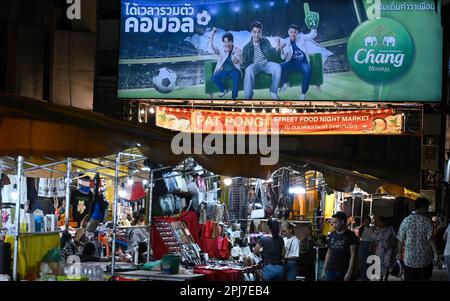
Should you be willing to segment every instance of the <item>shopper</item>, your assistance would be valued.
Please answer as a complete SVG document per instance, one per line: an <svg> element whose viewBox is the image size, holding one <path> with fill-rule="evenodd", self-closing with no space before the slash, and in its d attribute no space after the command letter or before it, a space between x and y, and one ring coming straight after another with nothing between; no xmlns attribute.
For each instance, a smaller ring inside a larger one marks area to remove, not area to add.
<svg viewBox="0 0 450 301"><path fill-rule="evenodd" d="M363 220L361 225L358 230L358 236L360 240L359 249L360 276L362 281L368 281L367 272L367 258L371 255L371 251L373 248L374 236L375 228L371 225L372 221L370 216L366 216Z"/></svg>
<svg viewBox="0 0 450 301"><path fill-rule="evenodd" d="M433 268L433 252L435 262L437 262L438 256L437 249L432 237L433 229L432 222L427 216L429 205L429 200L425 198L418 198L415 202L415 211L402 221L397 238L399 239L398 248L398 256L400 259L404 248L404 261L405 267L404 272L406 281L427 281L431 279Z"/></svg>
<svg viewBox="0 0 450 301"><path fill-rule="evenodd" d="M390 269L393 265L395 258L395 252L396 234L393 228L389 224L387 218L382 216L376 219L377 226L374 237L375 239L375 255L379 257L381 265L380 278L379 280L383 281L387 281L389 275Z"/></svg>
<svg viewBox="0 0 450 301"><path fill-rule="evenodd" d="M285 259L286 279L288 281L295 281L297 276L297 272L299 260L300 243L299 239L295 235L295 225L291 223L284 223L282 227L282 233L284 237L284 244L286 252L284 259Z"/></svg>
<svg viewBox="0 0 450 301"><path fill-rule="evenodd" d="M335 229L328 237L328 249L326 255L322 274L322 278L326 281L351 281L357 254L358 238L352 231L347 229L347 215L343 212L338 212L332 216L331 226Z"/></svg>
<svg viewBox="0 0 450 301"><path fill-rule="evenodd" d="M265 281L283 281L285 278L285 271L282 259L285 253L284 241L280 235L280 228L279 223L276 219L271 219L268 223L269 228L271 232L271 235L262 237L257 244L254 250L254 254L259 256L262 248L263 254L263 259L264 265L262 273L263 279Z"/></svg>
<svg viewBox="0 0 450 301"><path fill-rule="evenodd" d="M446 242L446 245L444 253L444 258L447 270L448 278L449 282L450 280L450 224L449 224L444 234L444 237L443 237Z"/></svg>

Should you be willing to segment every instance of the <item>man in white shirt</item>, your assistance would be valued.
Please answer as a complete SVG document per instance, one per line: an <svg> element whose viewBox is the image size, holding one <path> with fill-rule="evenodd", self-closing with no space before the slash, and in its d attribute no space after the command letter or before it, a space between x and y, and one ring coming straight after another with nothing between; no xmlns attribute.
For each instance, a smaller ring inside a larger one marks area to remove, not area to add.
<svg viewBox="0 0 450 301"><path fill-rule="evenodd" d="M305 1L304 6L305 23L310 30L308 34L299 33L299 28L296 24L290 25L288 33L289 37L282 42L279 46L282 50L281 58L286 62L281 64L282 72L281 83L283 87L279 90L284 93L288 86L287 84L288 80L287 73L294 72L303 74L303 80L301 89L300 100L304 100L309 87L312 74L312 70L310 64L309 54L306 46L306 42L314 42L314 40L317 36L317 30L320 18L319 13L310 11L309 4Z"/></svg>
<svg viewBox="0 0 450 301"><path fill-rule="evenodd" d="M288 86L288 73L294 72L303 74L303 80L301 89L300 100L304 100L307 92L308 92L312 73L310 62L309 54L306 47L306 41L313 41L317 36L317 29L312 29L310 33L308 34L299 33L299 27L294 24L290 25L288 33L290 36L281 43L282 53L281 58L286 61L281 64L282 72L281 81L282 87L279 91L284 92Z"/></svg>
<svg viewBox="0 0 450 301"><path fill-rule="evenodd" d="M214 52L219 57L214 72L212 79L220 91L219 97L224 97L228 89L224 86L223 81L228 78L232 78L232 98L234 101L238 97L239 81L241 77L241 67L243 59L242 56L242 50L234 45L234 36L230 33L225 33L222 37L223 47L221 50L214 45L214 37L218 29L214 27L209 41Z"/></svg>

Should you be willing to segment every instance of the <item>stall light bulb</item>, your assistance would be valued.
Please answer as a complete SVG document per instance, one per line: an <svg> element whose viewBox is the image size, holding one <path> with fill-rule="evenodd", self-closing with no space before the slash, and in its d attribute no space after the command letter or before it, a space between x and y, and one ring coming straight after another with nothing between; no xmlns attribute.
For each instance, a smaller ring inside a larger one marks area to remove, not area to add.
<svg viewBox="0 0 450 301"><path fill-rule="evenodd" d="M274 113L276 113L276 109L274 107L272 110L272 113L276 114Z"/></svg>
<svg viewBox="0 0 450 301"><path fill-rule="evenodd" d="M119 192L118 193L120 198L125 198L127 196L127 192L124 190L119 190Z"/></svg>
<svg viewBox="0 0 450 301"><path fill-rule="evenodd" d="M265 114L266 112L265 108L264 110L263 108L262 113Z"/></svg>
<svg viewBox="0 0 450 301"><path fill-rule="evenodd" d="M133 179L132 180L131 178L127 180L127 184L129 185L133 185L134 182Z"/></svg>
<svg viewBox="0 0 450 301"><path fill-rule="evenodd" d="M252 109L251 113L252 111L252 113L256 113L255 109Z"/></svg>
<svg viewBox="0 0 450 301"><path fill-rule="evenodd" d="M289 189L289 193L292 194L306 194L306 189L302 187L292 187L290 188Z"/></svg>
<svg viewBox="0 0 450 301"><path fill-rule="evenodd" d="M243 107L241 111L243 113L245 113L246 111Z"/></svg>
<svg viewBox="0 0 450 301"><path fill-rule="evenodd" d="M294 108L292 112L292 113L296 114L297 112L298 111Z"/></svg>
<svg viewBox="0 0 450 301"><path fill-rule="evenodd" d="M143 185L147 185L148 184L148 180L143 180Z"/></svg>
<svg viewBox="0 0 450 301"><path fill-rule="evenodd" d="M154 107L151 107L149 110L150 114L155 114L155 110Z"/></svg>
<svg viewBox="0 0 450 301"><path fill-rule="evenodd" d="M141 110L140 111L141 115L144 115L145 114L145 110L143 109Z"/></svg>
<svg viewBox="0 0 450 301"><path fill-rule="evenodd" d="M232 183L232 179L230 178L226 178L224 179L224 183L226 186L230 186Z"/></svg>

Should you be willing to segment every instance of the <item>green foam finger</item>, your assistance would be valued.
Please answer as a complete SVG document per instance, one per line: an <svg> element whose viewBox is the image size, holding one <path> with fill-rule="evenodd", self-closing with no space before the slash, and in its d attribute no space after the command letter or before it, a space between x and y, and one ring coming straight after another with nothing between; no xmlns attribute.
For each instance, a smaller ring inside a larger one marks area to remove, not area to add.
<svg viewBox="0 0 450 301"><path fill-rule="evenodd" d="M304 3L304 8L305 16L308 16L310 14L310 10L309 3L307 2Z"/></svg>

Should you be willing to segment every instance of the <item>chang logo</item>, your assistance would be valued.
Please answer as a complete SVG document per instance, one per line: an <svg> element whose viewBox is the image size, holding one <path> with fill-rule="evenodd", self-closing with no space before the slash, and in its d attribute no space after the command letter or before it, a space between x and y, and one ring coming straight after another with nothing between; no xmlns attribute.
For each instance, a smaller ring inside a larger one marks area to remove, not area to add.
<svg viewBox="0 0 450 301"><path fill-rule="evenodd" d="M381 83L396 80L406 73L410 67L413 60L414 52L414 48L411 36L405 28L399 23L391 19L378 19L364 22L354 31L349 40L347 52L350 63L354 72L362 79L368 82L375 83Z"/></svg>

